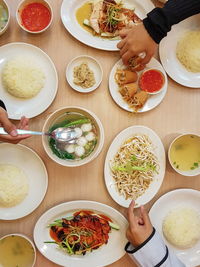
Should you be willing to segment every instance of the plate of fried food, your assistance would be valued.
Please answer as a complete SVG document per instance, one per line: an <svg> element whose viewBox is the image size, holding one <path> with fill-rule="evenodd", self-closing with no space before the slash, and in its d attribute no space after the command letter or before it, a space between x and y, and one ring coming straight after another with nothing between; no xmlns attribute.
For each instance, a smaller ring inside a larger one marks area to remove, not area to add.
<svg viewBox="0 0 200 267"><path fill-rule="evenodd" d="M65 202L50 209L43 214L38 220L34 229L34 240L37 247L44 256L53 262L62 266L79 267L81 266L86 267L97 267L109 265L121 258L125 253L124 247L127 241L126 238L126 231L128 223L124 216L116 210L111 207L104 204L92 201L78 200L77 201Z"/></svg>
<svg viewBox="0 0 200 267"><path fill-rule="evenodd" d="M165 173L165 167L166 163L164 147L158 135L154 131L147 127L143 126L132 126L125 129L118 134L113 141L110 146L107 153L104 166L104 177L106 186L109 193L115 202L124 207L128 207L131 201L135 199L136 207L143 205L150 201L158 191L163 181Z"/></svg>
<svg viewBox="0 0 200 267"><path fill-rule="evenodd" d="M142 19L145 18L147 13L151 11L155 6L148 0L138 1L140 0L121 0L123 1L115 0L63 0L61 8L61 18L65 28L66 28L71 35L81 42L89 46L99 49L110 51L118 51L117 44L119 41L119 31L124 28L128 26L129 27L141 22Z"/></svg>
<svg viewBox="0 0 200 267"><path fill-rule="evenodd" d="M109 80L109 87L110 93L114 101L122 108L127 111L131 112L140 113L145 112L151 110L160 104L164 98L167 91L168 82L166 74L161 64L154 58L147 64L145 68L139 64L140 58L136 57L132 62L130 66L126 67L120 59L113 67L110 73Z"/></svg>

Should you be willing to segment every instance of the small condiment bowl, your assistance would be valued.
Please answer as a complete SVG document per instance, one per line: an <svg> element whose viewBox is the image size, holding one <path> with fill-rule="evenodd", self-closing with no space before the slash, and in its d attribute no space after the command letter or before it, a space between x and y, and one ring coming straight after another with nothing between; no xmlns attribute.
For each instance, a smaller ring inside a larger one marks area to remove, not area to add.
<svg viewBox="0 0 200 267"><path fill-rule="evenodd" d="M9 25L10 21L10 10L8 5L5 0L0 0L0 4L4 6L5 8L6 10L7 8L8 18L7 22L3 29L0 30L0 35L2 35L7 29Z"/></svg>
<svg viewBox="0 0 200 267"><path fill-rule="evenodd" d="M36 34L42 33L43 32L47 30L50 26L52 22L53 18L53 11L51 6L47 1L43 0L22 0L19 4L16 11L16 18L19 25L23 30L29 33ZM40 3L47 7L50 12L51 16L50 22L49 23L44 29L37 31L31 31L26 28L23 24L21 18L21 13L24 8L31 3Z"/></svg>
<svg viewBox="0 0 200 267"><path fill-rule="evenodd" d="M200 136L196 134L190 133L185 133L187 134L182 134L176 137L171 143L168 150L168 156L169 162L172 168L178 173L184 176L196 176L200 174L200 164L199 162L199 166L193 169L185 171L183 171L179 169L174 165L176 165L175 163L177 162L173 162L170 156L171 150L176 141L182 137L190 135L190 136L194 136L199 138L200 140Z"/></svg>
<svg viewBox="0 0 200 267"><path fill-rule="evenodd" d="M93 91L98 88L102 81L103 75L103 71L101 66L98 61L94 58L90 56L85 55L81 55L71 60L66 69L66 77L67 81L72 88L77 91L83 93L88 93ZM74 68L77 66L81 65L81 63L87 63L90 70L92 70L94 73L95 83L92 87L86 88L82 88L81 86L77 85L73 82L74 78Z"/></svg>
<svg viewBox="0 0 200 267"><path fill-rule="evenodd" d="M104 130L101 122L97 116L92 112L84 108L75 106L70 106L68 107L64 107L57 110L48 117L43 127L43 132L48 132L50 128L54 125L56 119L60 118L60 117L68 112L72 112L79 113L85 116L91 120L95 126L95 127L97 131L97 143L92 153L83 159L77 160L72 160L62 159L55 155L52 151L49 145L49 138L46 136L42 136L42 143L45 150L48 156L54 161L59 164L63 166L70 167L76 167L84 165L90 162L96 158L102 150L104 142Z"/></svg>
<svg viewBox="0 0 200 267"><path fill-rule="evenodd" d="M34 267L36 260L36 249L34 244L31 240L31 239L24 235L19 233L11 233L13 234L8 234L0 238L0 242L1 242L5 239L9 237L16 236L20 237L26 240L31 246L33 250L34 255L32 265L29 266ZM17 267L18 265L17 261L16 263L15 263Z"/></svg>
<svg viewBox="0 0 200 267"><path fill-rule="evenodd" d="M144 70L140 75L138 82L139 86L142 91L146 91L149 95L155 95L163 91L165 86L166 80L166 75L164 75L164 74L161 70L154 68L148 68ZM144 74L152 70L154 70L158 72L162 75L163 79L163 83L162 87L158 90L153 92L150 92L146 90L143 90L140 85L140 80Z"/></svg>

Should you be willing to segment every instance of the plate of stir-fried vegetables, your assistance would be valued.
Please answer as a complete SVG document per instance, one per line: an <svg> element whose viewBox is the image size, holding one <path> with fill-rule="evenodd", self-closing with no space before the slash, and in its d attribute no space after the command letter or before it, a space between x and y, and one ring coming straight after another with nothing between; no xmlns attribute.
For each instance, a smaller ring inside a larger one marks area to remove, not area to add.
<svg viewBox="0 0 200 267"><path fill-rule="evenodd" d="M97 202L89 201L74 201L61 204L49 210L42 215L36 224L34 231L34 236L35 244L43 255L52 261L63 266L77 267L84 266L90 267L103 266L113 263L125 254L124 247L127 241L125 235L127 226L127 222L123 215L114 209L106 205Z"/></svg>
<svg viewBox="0 0 200 267"><path fill-rule="evenodd" d="M89 46L104 50L112 51L116 51L118 50L116 46L120 39L119 35L119 31L124 28L132 26L141 22L141 21L146 15L149 12L155 7L150 0L145 0L141 1L137 0L63 0L61 8L61 18L64 25L68 32L78 40L83 43ZM80 21L77 16L78 12L86 14L84 18L83 16ZM87 9L90 12L86 12L86 9L81 9L84 5L88 5Z"/></svg>

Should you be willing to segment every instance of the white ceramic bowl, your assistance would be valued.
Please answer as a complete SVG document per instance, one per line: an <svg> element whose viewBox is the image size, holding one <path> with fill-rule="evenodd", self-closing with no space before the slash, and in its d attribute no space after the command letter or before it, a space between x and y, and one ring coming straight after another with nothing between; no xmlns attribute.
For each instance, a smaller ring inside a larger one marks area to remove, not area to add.
<svg viewBox="0 0 200 267"><path fill-rule="evenodd" d="M22 0L19 4L16 11L16 18L19 25L23 30L29 33L31 33L36 34L41 33L48 29L50 26L52 22L53 18L53 11L51 6L47 1L43 0ZM39 31L31 31L25 28L22 24L21 17L21 13L23 9L26 5L30 4L32 3L40 3L44 5L44 6L48 8L51 14L51 18L49 24L43 29Z"/></svg>
<svg viewBox="0 0 200 267"><path fill-rule="evenodd" d="M93 91L98 88L100 84L102 81L103 75L103 71L101 66L98 61L94 58L90 56L85 55L81 55L71 60L66 69L66 78L70 86L75 90L82 93L88 93ZM94 73L95 81L96 81L94 85L91 87L87 88L83 88L80 86L76 85L73 81L74 77L73 78L73 73L74 67L81 65L81 63L87 63L89 67Z"/></svg>
<svg viewBox="0 0 200 267"><path fill-rule="evenodd" d="M81 166L90 162L98 156L102 149L104 142L104 130L101 122L96 115L92 112L88 110L81 107L74 106L70 106L68 107L64 107L57 110L48 117L43 127L43 132L48 132L51 127L55 122L55 120L59 117L63 115L67 112L76 112L84 115L90 119L94 124L97 130L98 140L93 152L88 156L85 158L81 160L70 160L62 159L56 156L52 151L49 145L49 139L47 136L43 136L42 139L43 146L46 152L51 159L57 163L63 166L70 167L76 167Z"/></svg>
<svg viewBox="0 0 200 267"><path fill-rule="evenodd" d="M4 6L7 10L8 14L8 20L4 28L0 30L0 35L1 35L7 30L10 20L10 10L8 5L5 0L0 0L0 4Z"/></svg>
<svg viewBox="0 0 200 267"><path fill-rule="evenodd" d="M200 165L199 163L199 167L196 168L192 170L193 169L186 171L182 171L176 168L173 163L170 157L170 152L172 147L177 140L182 137L188 135L192 135L197 137L200 138L200 136L196 134L190 133L185 133L187 134L183 134L176 137L172 142L169 147L168 152L168 157L170 164L175 171L180 174L184 176L196 176L200 174Z"/></svg>
<svg viewBox="0 0 200 267"><path fill-rule="evenodd" d="M34 257L33 262L31 266L32 267L34 267L36 260L36 249L34 243L26 236L22 234L18 233L11 233L13 234L9 234L4 236L0 238L0 242L1 241L6 238L10 236L18 236L25 239L25 240L29 242L32 248L34 253ZM17 263L16 261L16 266L18 266Z"/></svg>

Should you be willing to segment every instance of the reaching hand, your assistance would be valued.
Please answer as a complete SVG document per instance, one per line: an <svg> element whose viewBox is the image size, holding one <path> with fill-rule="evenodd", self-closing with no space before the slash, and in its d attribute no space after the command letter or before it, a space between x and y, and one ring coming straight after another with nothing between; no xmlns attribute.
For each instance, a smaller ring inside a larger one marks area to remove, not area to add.
<svg viewBox="0 0 200 267"><path fill-rule="evenodd" d="M139 24L131 27L120 31L120 36L122 39L118 44L117 46L120 50L120 54L122 58L122 60L125 65L129 65L129 59L130 59L135 56L137 56L141 53L145 53L145 57L142 59L141 63L142 65L146 65L150 60L154 54L158 45L157 44L150 36L142 23Z"/></svg>
<svg viewBox="0 0 200 267"><path fill-rule="evenodd" d="M136 216L134 213L134 207L135 203L136 202L132 201L129 207L128 211L128 215L129 227L127 230L126 234L127 238L134 247L136 247L143 243L151 234L153 230L152 224L151 223L147 212L142 205L141 209L140 207L140 212L139 216Z"/></svg>
<svg viewBox="0 0 200 267"><path fill-rule="evenodd" d="M8 118L7 112L2 108L0 108L0 123L1 125L8 134L9 135L0 135L0 141L7 142L15 144L26 138L30 137L30 135L18 135L16 130L16 126L13 124L11 122ZM25 117L22 117L17 127L19 129L28 129L28 124L29 120Z"/></svg>

